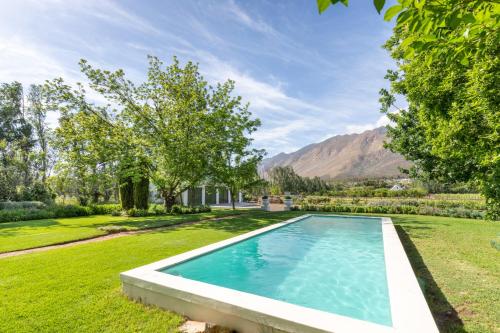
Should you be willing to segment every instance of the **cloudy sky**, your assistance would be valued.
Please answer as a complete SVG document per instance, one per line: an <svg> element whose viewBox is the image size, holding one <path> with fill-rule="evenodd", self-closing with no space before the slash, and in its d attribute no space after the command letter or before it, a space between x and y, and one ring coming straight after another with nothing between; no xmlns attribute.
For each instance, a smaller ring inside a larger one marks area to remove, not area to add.
<svg viewBox="0 0 500 333"><path fill-rule="evenodd" d="M192 60L199 63L200 70L211 83L220 82L230 78L236 81L237 93L250 103L250 109L254 115L262 120L262 128L254 135L256 148L266 148L269 157L282 151L291 152L307 144L321 141L335 134L356 133L385 124L387 120L379 113L378 90L388 85L383 78L386 69L395 67L393 61L381 46L390 35L392 24L386 22L376 13L371 1L362 0L352 1L348 9L338 5L319 16L314 0L255 0L249 1L225 0L173 1L39 0L17 1L0 1L0 82L20 81L24 84L37 83L56 77L63 77L70 82L84 81L77 64L80 58L84 58L94 65L111 70L123 68L131 79L138 82L144 79L147 63L146 54L156 55L168 63L175 54L183 61ZM50 116L51 121L56 124L56 114Z"/></svg>

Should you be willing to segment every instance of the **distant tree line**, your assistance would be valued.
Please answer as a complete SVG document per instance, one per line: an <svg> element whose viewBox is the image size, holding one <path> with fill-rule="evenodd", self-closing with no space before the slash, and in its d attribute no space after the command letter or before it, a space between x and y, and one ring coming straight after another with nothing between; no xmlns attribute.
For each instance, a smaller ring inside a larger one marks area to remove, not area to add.
<svg viewBox="0 0 500 333"><path fill-rule="evenodd" d="M315 177L311 178L307 177L303 177L295 173L294 169L290 166L283 167L273 167L268 173L271 194L283 194L287 192L294 194L304 194L323 193L329 190L329 185L319 177Z"/></svg>
<svg viewBox="0 0 500 333"><path fill-rule="evenodd" d="M51 173L53 164L53 153L48 145L53 133L47 125L46 118L47 114L46 103L43 85L31 85L26 91L20 82L14 82L10 84L6 83L0 84L0 201L19 201L38 200L43 201L51 199L51 195L47 188L47 180Z"/></svg>

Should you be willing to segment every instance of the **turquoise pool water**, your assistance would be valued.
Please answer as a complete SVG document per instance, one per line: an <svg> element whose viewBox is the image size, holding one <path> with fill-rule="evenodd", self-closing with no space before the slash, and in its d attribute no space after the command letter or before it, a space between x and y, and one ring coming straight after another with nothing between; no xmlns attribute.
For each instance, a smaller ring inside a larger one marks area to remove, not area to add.
<svg viewBox="0 0 500 333"><path fill-rule="evenodd" d="M354 217L338 217L314 215L298 221L182 263L163 269L162 272L295 304L332 313L343 315L388 326L392 326L385 266L381 219Z"/></svg>

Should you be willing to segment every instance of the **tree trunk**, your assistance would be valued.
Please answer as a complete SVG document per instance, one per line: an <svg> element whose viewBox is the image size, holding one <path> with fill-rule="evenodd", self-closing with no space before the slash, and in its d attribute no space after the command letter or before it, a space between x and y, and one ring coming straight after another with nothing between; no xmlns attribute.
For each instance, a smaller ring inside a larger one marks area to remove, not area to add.
<svg viewBox="0 0 500 333"><path fill-rule="evenodd" d="M99 196L100 194L98 190L97 189L93 191L92 196L92 203L97 204L99 200Z"/></svg>
<svg viewBox="0 0 500 333"><path fill-rule="evenodd" d="M109 202L111 197L112 191L111 189L106 189L103 194L103 198L104 202L108 203Z"/></svg>
<svg viewBox="0 0 500 333"><path fill-rule="evenodd" d="M149 178L147 177L142 177L138 182L134 183L134 203L136 208L138 209L142 209L147 210L148 208L149 192Z"/></svg>
<svg viewBox="0 0 500 333"><path fill-rule="evenodd" d="M120 180L120 185L119 189L121 205L123 210L128 210L134 207L134 185L131 177L125 177Z"/></svg>
<svg viewBox="0 0 500 333"><path fill-rule="evenodd" d="M230 192L232 207L233 210L235 210L235 193L234 189L231 189Z"/></svg>
<svg viewBox="0 0 500 333"><path fill-rule="evenodd" d="M172 208L175 204L175 196L169 191L162 191L162 196L164 199L164 205L167 212L171 212Z"/></svg>

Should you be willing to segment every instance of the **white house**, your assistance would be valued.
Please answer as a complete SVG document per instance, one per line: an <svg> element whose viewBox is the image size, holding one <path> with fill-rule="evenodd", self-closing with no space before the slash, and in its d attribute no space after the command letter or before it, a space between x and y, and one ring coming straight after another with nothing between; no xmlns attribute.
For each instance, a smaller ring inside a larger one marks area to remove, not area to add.
<svg viewBox="0 0 500 333"><path fill-rule="evenodd" d="M181 201L182 205L214 205L231 204L231 194L230 190L224 187L219 187L203 185L197 187L191 188L183 192L181 196ZM241 190L236 197L237 203L243 203L243 195Z"/></svg>
<svg viewBox="0 0 500 333"><path fill-rule="evenodd" d="M222 186L213 186L203 185L199 186L193 187L183 192L177 199L177 203L187 206L191 205L195 206L200 205L224 205L231 204L230 190ZM155 187L151 183L150 188L150 192L151 202L161 203L164 201L157 192ZM238 203L244 203L243 192L239 192L236 199Z"/></svg>

